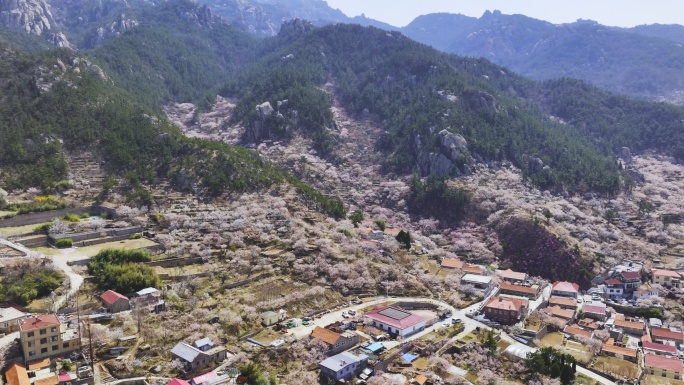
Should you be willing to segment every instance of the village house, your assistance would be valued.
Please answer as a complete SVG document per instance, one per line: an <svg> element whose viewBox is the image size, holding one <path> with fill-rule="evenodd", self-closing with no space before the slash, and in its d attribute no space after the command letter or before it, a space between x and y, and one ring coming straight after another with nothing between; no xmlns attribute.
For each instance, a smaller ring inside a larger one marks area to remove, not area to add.
<svg viewBox="0 0 684 385"><path fill-rule="evenodd" d="M638 300L641 299L646 299L654 297L658 297L660 295L660 291L658 289L654 288L648 288L644 289L636 290L633 294L634 299Z"/></svg>
<svg viewBox="0 0 684 385"><path fill-rule="evenodd" d="M664 343L669 342L679 345L684 344L684 333L677 331L673 331L669 329L663 328L651 327L651 335L654 342Z"/></svg>
<svg viewBox="0 0 684 385"><path fill-rule="evenodd" d="M341 353L327 358L319 364L321 369L321 375L333 381L345 380L347 381L354 377L363 370L368 363L368 356L362 354L357 356L349 352L343 352Z"/></svg>
<svg viewBox="0 0 684 385"><path fill-rule="evenodd" d="M16 362L11 364L5 373L5 377L8 385L30 385L30 381L27 372L26 367Z"/></svg>
<svg viewBox="0 0 684 385"><path fill-rule="evenodd" d="M555 306L545 308L543 311L550 316L558 318L564 321L569 322L573 321L575 316L575 311L571 309L564 309L560 307Z"/></svg>
<svg viewBox="0 0 684 385"><path fill-rule="evenodd" d="M185 366L185 371L194 371L200 368L208 366L213 362L219 362L226 358L225 349L224 347L221 352L214 352L211 350L203 351L194 346L191 345L184 342L180 342L174 346L171 351L171 355L175 358L180 360Z"/></svg>
<svg viewBox="0 0 684 385"><path fill-rule="evenodd" d="M577 300L573 298L563 297L551 297L548 302L549 306L555 306L559 307L563 309L570 309L574 310L577 309Z"/></svg>
<svg viewBox="0 0 684 385"><path fill-rule="evenodd" d="M539 285L528 286L524 285L519 285L507 281L500 284L500 293L525 297L534 300L538 298L541 292Z"/></svg>
<svg viewBox="0 0 684 385"><path fill-rule="evenodd" d="M573 298L577 298L579 291L579 284L563 281L557 281L553 283L551 295L553 296L557 296Z"/></svg>
<svg viewBox="0 0 684 385"><path fill-rule="evenodd" d="M484 307L484 313L486 318L492 321L498 322L505 325L512 325L522 320L523 316L523 306L522 301L514 298L506 298L497 296L490 299Z"/></svg>
<svg viewBox="0 0 684 385"><path fill-rule="evenodd" d="M652 281L654 284L658 284L664 287L671 288L682 288L681 278L682 278L680 274L674 271L661 269L653 269L652 272Z"/></svg>
<svg viewBox="0 0 684 385"><path fill-rule="evenodd" d="M584 314L584 317L586 317L602 321L606 320L608 316L607 308L605 304L599 303L587 304L589 303L583 303L582 310Z"/></svg>
<svg viewBox="0 0 684 385"><path fill-rule="evenodd" d="M25 362L33 361L48 357L65 356L80 348L80 341L77 330L68 328L60 322L56 315L52 314L24 319L20 324L20 339Z"/></svg>
<svg viewBox="0 0 684 385"><path fill-rule="evenodd" d="M646 373L657 378L668 378L676 380L682 380L682 376L684 371L682 362L680 359L676 358L665 357L653 354L645 354L644 365Z"/></svg>
<svg viewBox="0 0 684 385"><path fill-rule="evenodd" d="M591 338L593 333L589 331L582 329L576 325L568 325L563 329L563 333L564 333L576 338L578 337Z"/></svg>
<svg viewBox="0 0 684 385"><path fill-rule="evenodd" d="M509 282L515 284L520 284L524 283L527 279L527 274L519 272L512 271L510 268L506 270L498 270L497 272L503 281Z"/></svg>
<svg viewBox="0 0 684 385"><path fill-rule="evenodd" d="M387 306L374 309L364 315L367 324L401 337L405 337L424 330L426 325L426 319L410 312L397 307Z"/></svg>
<svg viewBox="0 0 684 385"><path fill-rule="evenodd" d="M108 290L100 296L104 306L111 313L117 313L123 311L130 310L131 307L129 299L127 297L112 290Z"/></svg>
<svg viewBox="0 0 684 385"><path fill-rule="evenodd" d="M349 349L359 343L359 338L358 334L350 331L346 331L342 333L338 333L328 329L317 326L312 332L310 337L313 339L317 339L328 345L328 354L335 354Z"/></svg>
<svg viewBox="0 0 684 385"><path fill-rule="evenodd" d="M161 293L156 288L148 287L136 292L132 300L132 306L140 308L151 308L152 311L160 311L164 309L165 305L164 299L162 298Z"/></svg>
<svg viewBox="0 0 684 385"><path fill-rule="evenodd" d="M287 317L287 313L283 308L275 312L273 311L267 311L260 314L261 324L265 326L270 326L282 321L284 321Z"/></svg>
<svg viewBox="0 0 684 385"><path fill-rule="evenodd" d="M640 336L644 335L646 327L644 322L640 320L631 318L626 318L621 314L616 314L614 322L614 326L622 329L625 333Z"/></svg>
<svg viewBox="0 0 684 385"><path fill-rule="evenodd" d="M625 283L615 278L612 278L605 281L604 284L606 288L606 293L608 296L608 298L613 300L623 298L625 291Z"/></svg>
<svg viewBox="0 0 684 385"><path fill-rule="evenodd" d="M627 293L631 293L639 288L641 284L641 273L637 271L622 271L614 276L614 278L620 281L624 284L624 291Z"/></svg>
<svg viewBox="0 0 684 385"><path fill-rule="evenodd" d="M459 270L463 268L465 264L461 261L459 259L453 258L443 258L441 262L441 267L447 269L455 269Z"/></svg>
<svg viewBox="0 0 684 385"><path fill-rule="evenodd" d="M602 345L601 354L612 357L621 357L625 360L636 363L638 360L638 350L625 347L620 344L616 344L612 338Z"/></svg>
<svg viewBox="0 0 684 385"><path fill-rule="evenodd" d="M12 307L6 308L0 308L0 333L11 333L19 330L20 322L26 317L25 313L16 309Z"/></svg>
<svg viewBox="0 0 684 385"><path fill-rule="evenodd" d="M461 269L465 274L480 275L485 275L486 269L480 266L475 265L471 264L467 264Z"/></svg>
<svg viewBox="0 0 684 385"><path fill-rule="evenodd" d="M598 330L599 328L599 324L595 320L587 318L583 318L583 319L578 320L577 324L576 324L580 329L592 332Z"/></svg>
<svg viewBox="0 0 684 385"><path fill-rule="evenodd" d="M461 277L461 284L468 284L472 285L477 288L486 290L490 288L493 277L473 274L466 274Z"/></svg>
<svg viewBox="0 0 684 385"><path fill-rule="evenodd" d="M642 346L645 354L654 354L664 356L670 356L677 357L677 350L675 346L669 345L653 342L643 341Z"/></svg>

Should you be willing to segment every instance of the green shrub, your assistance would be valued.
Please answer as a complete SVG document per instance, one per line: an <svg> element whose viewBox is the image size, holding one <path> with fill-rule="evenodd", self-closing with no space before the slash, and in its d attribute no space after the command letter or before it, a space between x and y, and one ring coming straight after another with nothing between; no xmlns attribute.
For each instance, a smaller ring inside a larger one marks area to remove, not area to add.
<svg viewBox="0 0 684 385"><path fill-rule="evenodd" d="M380 230L384 232L386 228L386 222L382 219L375 219L374 222L378 227Z"/></svg>
<svg viewBox="0 0 684 385"><path fill-rule="evenodd" d="M337 231L343 234L347 237L349 238L353 238L354 236L354 234L349 229L343 228L341 228Z"/></svg>
<svg viewBox="0 0 684 385"><path fill-rule="evenodd" d="M55 242L55 246L58 248L68 248L72 247L73 243L71 239L67 238L62 238L64 239L60 239Z"/></svg>
<svg viewBox="0 0 684 385"><path fill-rule="evenodd" d="M154 268L138 262L146 262L152 260L148 251L138 250L106 249L101 251L89 261L88 266L89 272L92 274L99 289L106 290L110 289L122 293L128 293L148 287L158 287L161 282Z"/></svg>
<svg viewBox="0 0 684 385"><path fill-rule="evenodd" d="M141 239L143 237L142 233L136 233L131 235L130 234L129 239L133 240L136 239Z"/></svg>
<svg viewBox="0 0 684 385"><path fill-rule="evenodd" d="M70 213L68 213L63 216L62 215L62 219L68 222L79 222L81 218L78 214Z"/></svg>
<svg viewBox="0 0 684 385"><path fill-rule="evenodd" d="M52 222L47 222L34 227L33 231L36 233L48 234L49 228L53 226L55 224Z"/></svg>
<svg viewBox="0 0 684 385"><path fill-rule="evenodd" d="M88 213L82 213L81 215L80 213L80 218L83 219L90 218L90 214Z"/></svg>

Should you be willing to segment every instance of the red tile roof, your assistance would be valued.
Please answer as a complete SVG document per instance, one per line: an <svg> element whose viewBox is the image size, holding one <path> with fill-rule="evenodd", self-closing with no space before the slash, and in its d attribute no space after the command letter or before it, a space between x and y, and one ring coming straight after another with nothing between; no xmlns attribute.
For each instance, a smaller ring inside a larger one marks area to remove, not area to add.
<svg viewBox="0 0 684 385"><path fill-rule="evenodd" d="M44 358L44 359L36 361L30 362L28 365L28 370L33 370L42 368L49 367L52 361L48 358Z"/></svg>
<svg viewBox="0 0 684 385"><path fill-rule="evenodd" d="M606 308L601 306L594 305L584 304L582 310L584 311L585 315L586 313L597 314L605 315L606 313Z"/></svg>
<svg viewBox="0 0 684 385"><path fill-rule="evenodd" d="M572 298L562 297L551 297L548 301L550 305L562 305L566 306L577 307L577 303L576 299Z"/></svg>
<svg viewBox="0 0 684 385"><path fill-rule="evenodd" d="M425 321L425 318L402 309L395 307L385 306L374 309L370 312L365 314L365 316L379 322L400 329L406 329L421 322Z"/></svg>
<svg viewBox="0 0 684 385"><path fill-rule="evenodd" d="M621 281L617 279L612 278L607 280L603 283L610 285L621 285L625 284Z"/></svg>
<svg viewBox="0 0 684 385"><path fill-rule="evenodd" d="M643 341L645 342L642 342L644 350L651 350L669 353L674 355L676 356L677 355L677 351L676 347L653 342Z"/></svg>
<svg viewBox="0 0 684 385"><path fill-rule="evenodd" d="M677 358L672 358L659 356L654 354L645 354L645 366L669 371L680 372L680 373L684 371L682 361Z"/></svg>
<svg viewBox="0 0 684 385"><path fill-rule="evenodd" d="M112 290L108 290L100 296L101 299L107 303L111 305L115 303L117 300L122 299L127 299L127 297Z"/></svg>
<svg viewBox="0 0 684 385"><path fill-rule="evenodd" d="M532 294L533 295L537 293L537 288L529 287L530 286L516 285L509 282L502 282L500 285L500 289L503 290L508 290L516 292L528 294Z"/></svg>
<svg viewBox="0 0 684 385"><path fill-rule="evenodd" d="M30 385L29 378L25 367L17 363L13 363L5 373L6 380L8 385Z"/></svg>
<svg viewBox="0 0 684 385"><path fill-rule="evenodd" d="M667 276L675 278L681 278L680 274L674 271L662 269L655 269L651 271L653 275Z"/></svg>
<svg viewBox="0 0 684 385"><path fill-rule="evenodd" d="M637 350L619 346L617 346L610 344L604 343L602 346L602 352L609 352L615 354L620 354L624 356L635 357L637 357Z"/></svg>
<svg viewBox="0 0 684 385"><path fill-rule="evenodd" d="M191 385L186 381L182 380L182 379L175 378L166 385Z"/></svg>
<svg viewBox="0 0 684 385"><path fill-rule="evenodd" d="M626 279L634 279L641 278L641 274L638 272L625 271L620 273L621 276Z"/></svg>
<svg viewBox="0 0 684 385"><path fill-rule="evenodd" d="M51 314L35 317L29 318L23 321L20 326L20 330L24 331L58 325L61 324L55 314Z"/></svg>
<svg viewBox="0 0 684 385"><path fill-rule="evenodd" d="M574 325L569 325L571 326L566 326L563 331L568 334L576 336L580 336L588 338L591 338L592 332L586 331L579 328L578 326Z"/></svg>
<svg viewBox="0 0 684 385"><path fill-rule="evenodd" d="M663 339L680 340L684 340L684 333L680 332L675 332L668 329L660 328L652 328L651 333L653 337Z"/></svg>
<svg viewBox="0 0 684 385"><path fill-rule="evenodd" d="M313 338L319 339L329 345L333 345L340 339L340 334L328 329L319 326L315 326L317 327L312 331L311 336Z"/></svg>
<svg viewBox="0 0 684 385"><path fill-rule="evenodd" d="M484 269L475 265L468 264L462 268L462 271L466 273L476 274L478 275L482 275L485 271Z"/></svg>
<svg viewBox="0 0 684 385"><path fill-rule="evenodd" d="M490 299L485 308L488 308L502 310L509 310L520 311L523 302L521 300L514 298L506 298L497 296Z"/></svg>
<svg viewBox="0 0 684 385"><path fill-rule="evenodd" d="M555 281L552 286L552 290L556 290L566 292L571 292L578 293L579 291L579 284L563 281Z"/></svg>
<svg viewBox="0 0 684 385"><path fill-rule="evenodd" d="M557 306L553 306L545 309L543 310L549 315L564 319L571 319L573 318L575 313L574 310L570 309L562 309L561 307Z"/></svg>
<svg viewBox="0 0 684 385"><path fill-rule="evenodd" d="M629 321L622 319L617 319L616 317L614 324L615 326L628 329L643 330L645 326L643 322L639 322Z"/></svg>
<svg viewBox="0 0 684 385"><path fill-rule="evenodd" d="M525 273L517 272L510 270L512 269L508 269L504 271L499 271L499 275L500 274L502 278L507 279L523 281L525 281L527 274Z"/></svg>
<svg viewBox="0 0 684 385"><path fill-rule="evenodd" d="M449 268L453 268L460 269L464 266L464 262L454 258L446 258L442 260L441 265L442 267Z"/></svg>

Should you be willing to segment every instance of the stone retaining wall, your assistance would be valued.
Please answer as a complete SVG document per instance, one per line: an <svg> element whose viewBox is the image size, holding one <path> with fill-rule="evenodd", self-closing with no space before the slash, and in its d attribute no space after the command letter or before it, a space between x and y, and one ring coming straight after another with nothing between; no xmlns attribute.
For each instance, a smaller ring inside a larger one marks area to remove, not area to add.
<svg viewBox="0 0 684 385"><path fill-rule="evenodd" d="M100 216L103 212L115 217L115 210L113 209L101 206L91 206L89 207L85 207L69 208L47 211L24 214L18 215L11 218L4 219L0 219L0 227L12 227L29 225L43 223L52 221L55 218L63 216L70 213L77 214L81 214L88 213L89 215Z"/></svg>

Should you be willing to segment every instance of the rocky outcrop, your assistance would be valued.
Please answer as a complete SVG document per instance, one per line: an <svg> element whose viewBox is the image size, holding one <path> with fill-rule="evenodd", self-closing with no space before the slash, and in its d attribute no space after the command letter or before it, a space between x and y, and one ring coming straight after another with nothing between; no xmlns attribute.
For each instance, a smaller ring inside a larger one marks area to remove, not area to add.
<svg viewBox="0 0 684 385"><path fill-rule="evenodd" d="M305 34L311 31L315 28L314 24L308 21L296 18L282 23L279 35L284 36L296 36Z"/></svg>
<svg viewBox="0 0 684 385"><path fill-rule="evenodd" d="M622 147L620 152L620 156L625 163L631 163L632 161L632 156L631 151L629 147Z"/></svg>
<svg viewBox="0 0 684 385"><path fill-rule="evenodd" d="M88 41L88 46L93 47L98 46L109 40L119 37L123 33L128 30L139 26L139 23L136 19L129 17L124 13L122 13L117 20L97 28L95 35Z"/></svg>
<svg viewBox="0 0 684 385"><path fill-rule="evenodd" d="M463 161L467 153L467 142L461 135L452 133L446 130L443 130L438 133L440 140L440 144L442 152L453 162L458 161Z"/></svg>
<svg viewBox="0 0 684 385"><path fill-rule="evenodd" d="M497 106L498 106L497 102L493 95L485 92L475 91L465 91L464 95L466 99L472 108L476 110L490 110L498 112Z"/></svg>
<svg viewBox="0 0 684 385"><path fill-rule="evenodd" d="M222 20L220 16L214 14L207 5L203 5L196 8L192 11L185 12L180 16L187 21L196 23L197 24L205 26L209 26L209 25L222 22Z"/></svg>
<svg viewBox="0 0 684 385"><path fill-rule="evenodd" d="M70 44L64 34L60 33L56 30L56 24L49 4L44 0L0 0L0 23L8 28L45 37L56 46L61 47L70 47Z"/></svg>
<svg viewBox="0 0 684 385"><path fill-rule="evenodd" d="M427 153L419 155L418 166L422 175L433 176L444 176L451 175L454 170L454 163L441 153Z"/></svg>

